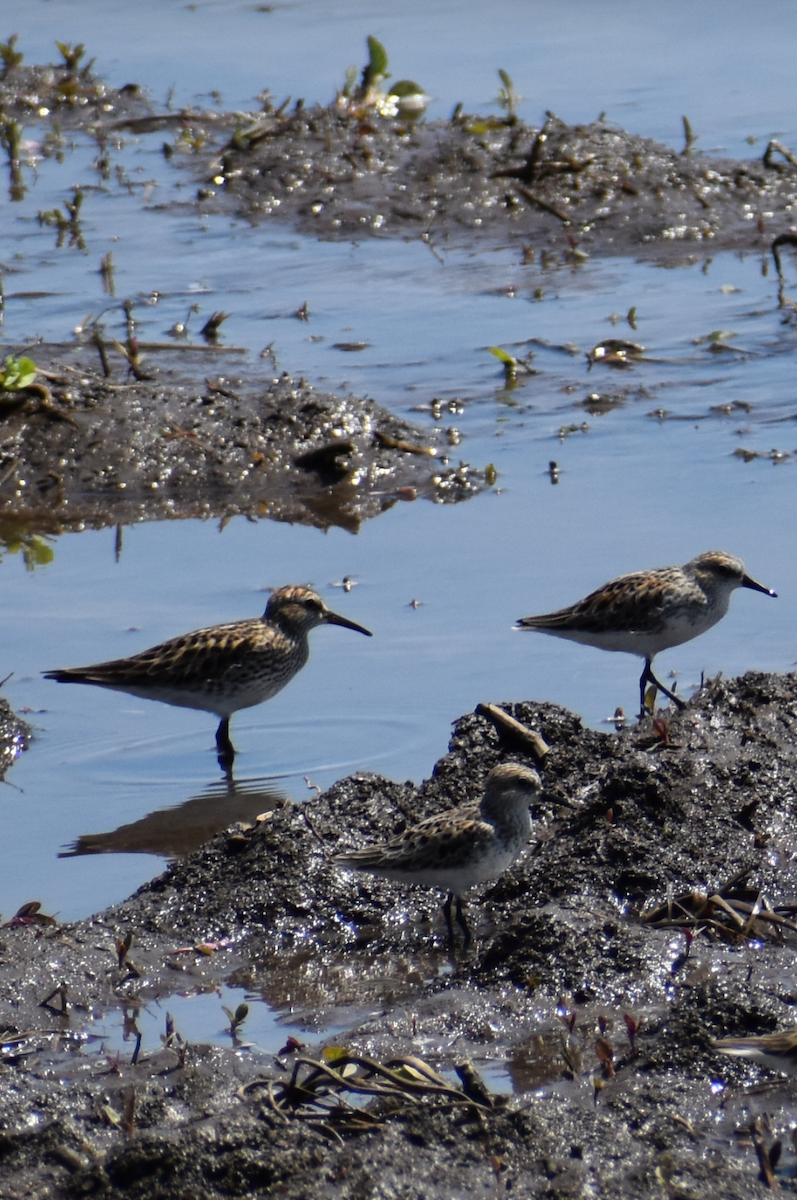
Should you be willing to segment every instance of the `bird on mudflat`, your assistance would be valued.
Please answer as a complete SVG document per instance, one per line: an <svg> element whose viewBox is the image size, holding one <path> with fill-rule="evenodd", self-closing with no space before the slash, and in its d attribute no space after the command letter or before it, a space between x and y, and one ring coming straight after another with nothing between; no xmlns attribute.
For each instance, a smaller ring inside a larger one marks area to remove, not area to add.
<svg viewBox="0 0 797 1200"><path fill-rule="evenodd" d="M684 706L680 698L660 683L652 673L652 661L657 653L695 638L715 625L727 612L731 594L736 588L744 587L775 597L776 593L748 576L743 561L727 552L715 550L701 554L683 565L636 572L617 577L572 606L547 614L520 618L517 629L534 630L606 650L633 653L644 657L645 665L640 680L640 718L646 714L645 687L650 682L680 707Z"/></svg>
<svg viewBox="0 0 797 1200"><path fill-rule="evenodd" d="M531 830L529 805L541 791L541 779L536 771L515 763L494 766L487 777L484 793L480 802L467 804L428 818L387 842L337 854L333 860L339 867L367 872L380 877L404 883L432 886L449 893L443 907L450 945L455 940L451 913L452 903L456 898L456 919L462 930L466 947L473 939L463 909L462 894L474 885L497 877L507 869L527 844Z"/></svg>
<svg viewBox="0 0 797 1200"><path fill-rule="evenodd" d="M60 682L90 684L173 705L212 712L221 720L215 737L219 764L230 772L236 753L229 734L230 717L240 709L258 705L277 694L307 662L309 655L308 635L317 625L334 624L371 636L371 631L331 611L313 588L291 584L273 591L262 617L209 626L176 637L129 657L91 665L44 672L46 678Z"/></svg>

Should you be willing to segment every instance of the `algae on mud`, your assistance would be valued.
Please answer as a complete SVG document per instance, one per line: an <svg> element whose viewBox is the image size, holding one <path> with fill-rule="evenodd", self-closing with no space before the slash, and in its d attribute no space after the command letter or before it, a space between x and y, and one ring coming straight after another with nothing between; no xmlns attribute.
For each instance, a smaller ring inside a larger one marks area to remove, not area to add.
<svg viewBox="0 0 797 1200"><path fill-rule="evenodd" d="M475 950L447 959L435 893L341 875L330 855L354 836L388 835L423 816L474 797L491 766L520 756L502 746L492 724L479 715L463 716L432 777L418 788L364 775L347 778L306 806L282 805L262 820L234 827L171 867L125 903L71 926L3 930L0 985L7 1032L0 1086L0 1167L6 1187L51 1188L51 1194L128 1197L243 1194L416 1196L476 1195L499 1179L525 1195L576 1197L596 1190L628 1200L669 1195L764 1197L753 1143L785 1143L776 1180L789 1191L794 1163L785 1135L797 1112L791 1083L759 1102L737 1088L760 1072L713 1054L710 1038L789 1025L797 944L790 930L761 920L718 938L709 921L684 954L684 935L641 922L645 907L691 887L710 892L744 870L764 912L797 894L793 798L797 781L797 677L750 674L736 681L710 681L682 712L666 714L666 739L651 720L615 735L585 730L577 717L546 703L503 706L550 744L531 849L498 881L481 892ZM333 1041L381 1063L414 1054L447 1077L452 1065L470 1058L489 1081L507 1075L520 1092L465 1119L429 1100L379 1112L379 1122L352 1140L273 1111L264 1086L238 1095L240 1084L262 1077L286 1078L292 1057L198 1045L143 1046L134 1066L124 1052L110 1064L88 1051L84 1037L109 1004L129 1009L222 980L235 983L297 1012L335 1014L337 1002L367 1005ZM56 1017L38 1004L63 981L69 1010ZM770 1125L740 1137L766 1105Z"/></svg>

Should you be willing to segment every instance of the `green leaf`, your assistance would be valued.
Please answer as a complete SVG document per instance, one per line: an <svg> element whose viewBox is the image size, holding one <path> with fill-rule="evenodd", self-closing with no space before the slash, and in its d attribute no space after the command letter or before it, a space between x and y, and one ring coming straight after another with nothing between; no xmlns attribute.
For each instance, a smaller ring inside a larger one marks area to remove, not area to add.
<svg viewBox="0 0 797 1200"><path fill-rule="evenodd" d="M512 80L508 73L502 69L498 69L499 76L507 92L514 90L514 85Z"/></svg>
<svg viewBox="0 0 797 1200"><path fill-rule="evenodd" d="M717 343L735 338L737 335L734 331L726 330L716 330L708 334L706 340L713 343Z"/></svg>
<svg viewBox="0 0 797 1200"><path fill-rule="evenodd" d="M369 54L368 81L370 85L378 78L383 78L387 76L388 58L386 51L381 43L375 38L369 35L367 39Z"/></svg>
<svg viewBox="0 0 797 1200"><path fill-rule="evenodd" d="M37 372L36 364L30 359L24 356L17 361L17 371L18 373L16 387L19 389L27 388L34 380Z"/></svg>
<svg viewBox="0 0 797 1200"><path fill-rule="evenodd" d="M516 369L517 365L517 359L499 347L495 346L489 347L489 351L504 364L505 367Z"/></svg>
<svg viewBox="0 0 797 1200"><path fill-rule="evenodd" d="M27 544L22 546L23 561L27 570L32 571L35 567L47 565L54 560L54 550L44 539L35 535L31 535Z"/></svg>
<svg viewBox="0 0 797 1200"><path fill-rule="evenodd" d="M407 80L400 80L390 87L390 95L400 98L407 96L411 96L423 94L423 89L413 81Z"/></svg>
<svg viewBox="0 0 797 1200"><path fill-rule="evenodd" d="M18 359L10 355L5 358L4 366L0 373L0 388L9 391L15 391L22 390L32 384L37 372L36 364L30 359L24 356Z"/></svg>
<svg viewBox="0 0 797 1200"><path fill-rule="evenodd" d="M348 1056L348 1051L345 1047L335 1046L329 1046L322 1049L321 1059L326 1063L331 1065Z"/></svg>

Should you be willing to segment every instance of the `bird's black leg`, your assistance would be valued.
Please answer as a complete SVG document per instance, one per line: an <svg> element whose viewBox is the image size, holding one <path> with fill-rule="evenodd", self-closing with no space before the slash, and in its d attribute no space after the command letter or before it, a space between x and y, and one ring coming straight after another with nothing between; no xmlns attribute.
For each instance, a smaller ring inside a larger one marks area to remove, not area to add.
<svg viewBox="0 0 797 1200"><path fill-rule="evenodd" d="M640 720L648 715L649 711L646 707L645 700L645 687L648 682L652 684L674 702L679 709L685 709L685 702L679 698L676 694L661 684L653 674L651 667L651 660L646 658L643 672L640 678Z"/></svg>
<svg viewBox="0 0 797 1200"><path fill-rule="evenodd" d="M473 940L463 909L462 900L458 895L456 898L456 918L459 925L463 932L464 938L463 944L466 948Z"/></svg>
<svg viewBox="0 0 797 1200"><path fill-rule="evenodd" d="M225 717L220 722L216 735L217 759L220 766L227 776L231 778L233 765L235 757L235 750L229 735L229 717Z"/></svg>
<svg viewBox="0 0 797 1200"><path fill-rule="evenodd" d="M443 911L446 922L448 933L448 941L449 947L453 947L454 943L454 935L451 911L453 899L453 893L449 892L443 907Z"/></svg>

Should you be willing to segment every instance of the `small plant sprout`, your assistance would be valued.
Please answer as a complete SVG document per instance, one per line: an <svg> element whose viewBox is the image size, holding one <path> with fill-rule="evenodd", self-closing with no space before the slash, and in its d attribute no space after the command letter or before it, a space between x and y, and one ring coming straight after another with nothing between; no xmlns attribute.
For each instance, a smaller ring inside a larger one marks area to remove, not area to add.
<svg viewBox="0 0 797 1200"><path fill-rule="evenodd" d="M518 103L521 98L515 88L511 76L502 69L497 69L502 84L497 97L498 104L507 115L507 124L515 124L517 120L517 109Z"/></svg>
<svg viewBox="0 0 797 1200"><path fill-rule="evenodd" d="M64 60L63 66L70 74L77 73L81 60L85 53L85 46L82 42L73 47L70 43L61 42L56 40L56 46L61 53ZM95 60L92 58L88 63L83 66L81 73L84 75L88 74Z"/></svg>
<svg viewBox="0 0 797 1200"><path fill-rule="evenodd" d="M57 248L62 248L67 233L69 237L69 245L84 251L86 247L80 222L80 212L84 197L82 189L76 186L73 190L72 201L64 200L65 215L60 209L46 210L39 210L37 219L40 225L54 226L57 230Z"/></svg>
<svg viewBox="0 0 797 1200"><path fill-rule="evenodd" d="M26 389L34 382L37 371L36 364L29 358L24 356L17 358L12 355L7 355L0 371L0 390L14 392Z"/></svg>
<svg viewBox="0 0 797 1200"><path fill-rule="evenodd" d="M24 55L16 49L18 38L18 34L14 34L9 37L7 42L0 44L0 60L2 63L2 70L0 73L0 77L4 79L17 67L22 63Z"/></svg>
<svg viewBox="0 0 797 1200"><path fill-rule="evenodd" d="M369 54L369 61L363 69L360 87L364 96L373 89L377 89L383 80L389 78L387 53L383 45L374 37L369 35L367 39L367 43Z"/></svg>
<svg viewBox="0 0 797 1200"><path fill-rule="evenodd" d="M22 127L18 122L9 120L0 124L0 144L7 153L10 178L10 197L12 201L21 200L25 194L25 188L22 173Z"/></svg>
<svg viewBox="0 0 797 1200"><path fill-rule="evenodd" d="M530 354L524 359L515 357L507 351L498 346L489 346L489 350L501 363L504 369L505 383L508 388L513 387L516 383L519 375L529 375L533 373L529 360L534 356Z"/></svg>
<svg viewBox="0 0 797 1200"><path fill-rule="evenodd" d="M691 154L694 146L698 139L698 135L694 134L688 117L684 115L682 118L685 140L684 148L681 155L687 155Z"/></svg>
<svg viewBox="0 0 797 1200"><path fill-rule="evenodd" d="M505 376L507 381L514 380L517 374L519 363L517 359L513 356L499 347L495 346L490 346L489 350L501 363L504 369Z"/></svg>
<svg viewBox="0 0 797 1200"><path fill-rule="evenodd" d="M354 67L348 68L344 85L338 95L338 105L354 115L361 115L366 109L374 109L383 117L394 117L399 114L411 120L421 115L428 104L430 98L418 84L411 80L403 79L388 89L383 88L384 82L391 77L388 71L388 55L383 45L372 35L367 40L369 59L362 71L359 84L356 83L357 73Z"/></svg>
<svg viewBox="0 0 797 1200"><path fill-rule="evenodd" d="M623 1015L632 1053L636 1055L636 1039L639 1027L639 1024L633 1016L628 1013L624 1013Z"/></svg>
<svg viewBox="0 0 797 1200"><path fill-rule="evenodd" d="M222 1004L222 1008L229 1022L229 1032L231 1036L236 1037L239 1028L245 1021L249 1013L249 1006L245 1003L239 1004L234 1012Z"/></svg>

